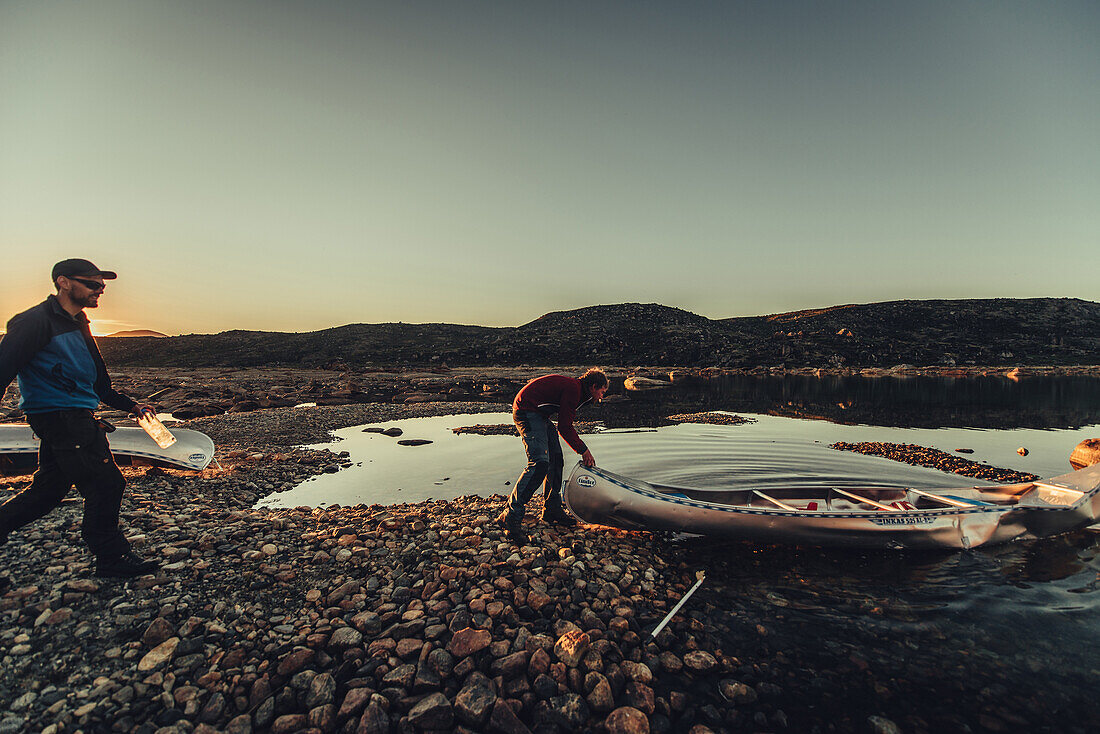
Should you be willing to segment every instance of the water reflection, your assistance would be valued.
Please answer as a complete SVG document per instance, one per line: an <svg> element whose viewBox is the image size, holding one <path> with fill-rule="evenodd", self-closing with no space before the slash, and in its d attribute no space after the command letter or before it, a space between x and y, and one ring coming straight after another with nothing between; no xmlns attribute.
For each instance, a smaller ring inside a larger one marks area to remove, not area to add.
<svg viewBox="0 0 1100 734"><path fill-rule="evenodd" d="M1089 570L1095 575L1092 562L1097 551L1097 536L1091 530L1044 540L1040 542L1015 546L1006 546L999 556L1004 576L1010 581L1022 585L1034 582L1060 581Z"/></svg>
<svg viewBox="0 0 1100 734"><path fill-rule="evenodd" d="M708 572L694 612L723 647L748 660L775 660L787 691L798 691L797 704L785 709L793 731L819 731L822 718L834 722L836 731L866 731L867 716L885 716L907 731L1098 731L1100 715L1093 705L1093 691L1100 682L1100 625L1096 624L1098 535L1084 531L1053 539L957 553L828 550L692 540L675 543L679 557ZM737 671L737 678L751 684L770 679L771 669L756 662Z"/></svg>
<svg viewBox="0 0 1100 734"><path fill-rule="evenodd" d="M1076 428L1100 422L1100 379L1089 377L1036 377L1013 381L999 377L960 378L827 376L819 377L789 375L769 377L731 376L695 381L653 392L628 393L630 399L601 405L591 410L610 426L661 425L665 416L677 412L712 410L760 413L790 417L826 420L838 423L897 427L1042 428Z"/></svg>
<svg viewBox="0 0 1100 734"><path fill-rule="evenodd" d="M1027 599L1046 606L1057 595L1067 605L1084 609L1082 600L1062 596L1067 593L1080 594L1100 573L1100 534L1086 530L1053 538L987 547L964 553L949 551L885 551L787 546L768 546L686 537L676 540L676 546L686 556L699 560L718 583L766 583L774 591L776 584L802 589L811 584L825 606L803 603L804 607L825 610L856 597L878 598L887 595L909 595L910 604L958 611L977 595L993 593L1011 596L1015 604ZM1044 591L1021 595L1018 590L1040 588ZM1088 601L1088 609L1100 605L1099 597Z"/></svg>

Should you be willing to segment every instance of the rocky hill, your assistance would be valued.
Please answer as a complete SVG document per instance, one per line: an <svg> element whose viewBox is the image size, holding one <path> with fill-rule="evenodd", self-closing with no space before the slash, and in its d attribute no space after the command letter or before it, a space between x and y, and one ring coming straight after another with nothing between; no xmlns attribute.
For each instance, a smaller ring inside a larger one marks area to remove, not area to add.
<svg viewBox="0 0 1100 734"><path fill-rule="evenodd" d="M584 364L706 366L749 368L760 366L813 367L888 367L900 364L962 366L1100 364L1100 304L1076 299L1011 299L898 301L847 305L773 315L712 320L680 309L654 304L604 305L550 313L522 326L497 328L443 324L358 324L306 333L231 331L218 334L154 338L99 338L102 351L112 366L241 367L275 365L318 367L529 365Z"/></svg>

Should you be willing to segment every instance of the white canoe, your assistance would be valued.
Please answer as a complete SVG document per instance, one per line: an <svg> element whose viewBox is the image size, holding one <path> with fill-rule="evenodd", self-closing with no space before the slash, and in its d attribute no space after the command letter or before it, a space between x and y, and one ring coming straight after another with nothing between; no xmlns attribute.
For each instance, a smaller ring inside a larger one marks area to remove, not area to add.
<svg viewBox="0 0 1100 734"><path fill-rule="evenodd" d="M208 436L200 432L186 429L169 429L178 441L166 449L161 448L139 427L120 427L107 435L111 451L117 458L139 459L194 470L202 470L212 461L214 454L214 444ZM7 474L17 473L29 473L37 463L37 455L40 441L27 424L5 424L0 426L0 472Z"/></svg>
<svg viewBox="0 0 1100 734"><path fill-rule="evenodd" d="M636 530L660 530L727 537L758 542L807 545L894 548L963 548L1057 535L1092 525L1100 515L1100 464L1047 480L1015 484L938 490L903 488L873 488L847 489L820 487L760 490L746 489L692 489L647 483L578 463L563 486L564 499L569 510L584 522Z"/></svg>

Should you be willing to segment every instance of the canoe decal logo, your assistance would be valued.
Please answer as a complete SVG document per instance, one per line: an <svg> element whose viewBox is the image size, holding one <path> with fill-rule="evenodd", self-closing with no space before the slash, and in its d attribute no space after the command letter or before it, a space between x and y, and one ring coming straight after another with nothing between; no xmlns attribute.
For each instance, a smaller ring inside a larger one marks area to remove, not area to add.
<svg viewBox="0 0 1100 734"><path fill-rule="evenodd" d="M883 516L881 517L869 518L872 523L879 526L918 525L927 525L934 523L934 518L926 516L911 516L895 517Z"/></svg>
<svg viewBox="0 0 1100 734"><path fill-rule="evenodd" d="M188 461L192 461L196 462L201 461L205 459L205 454L201 453L194 453L188 456Z"/></svg>
<svg viewBox="0 0 1100 734"><path fill-rule="evenodd" d="M588 475L582 475L577 478L576 482L579 486L589 488L595 486L596 482L592 476Z"/></svg>

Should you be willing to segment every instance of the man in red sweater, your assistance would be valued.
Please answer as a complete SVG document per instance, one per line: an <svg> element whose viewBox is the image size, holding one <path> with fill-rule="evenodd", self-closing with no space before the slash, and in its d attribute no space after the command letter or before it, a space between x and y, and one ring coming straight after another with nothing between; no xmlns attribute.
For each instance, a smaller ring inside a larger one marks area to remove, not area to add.
<svg viewBox="0 0 1100 734"><path fill-rule="evenodd" d="M528 541L521 524L526 505L540 484L544 484L544 507L542 519L552 523L571 524L577 522L564 508L561 495L563 456L557 433L580 455L586 467L596 464L591 452L580 438L573 425L577 409L590 401L600 402L610 385L607 377L600 369L590 369L579 379L562 375L550 374L531 380L518 393L513 403L513 418L523 442L528 461L508 500L508 507L498 518L504 525L511 540L521 546ZM550 419L556 412L558 416L557 428Z"/></svg>

